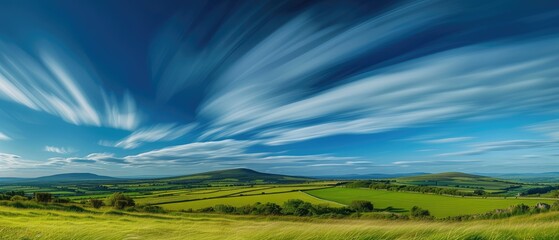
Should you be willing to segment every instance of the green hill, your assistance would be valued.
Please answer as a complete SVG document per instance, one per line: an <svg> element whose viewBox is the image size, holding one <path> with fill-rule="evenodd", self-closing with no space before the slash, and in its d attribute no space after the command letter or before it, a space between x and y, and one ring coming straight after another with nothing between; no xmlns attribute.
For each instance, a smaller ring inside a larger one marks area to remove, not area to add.
<svg viewBox="0 0 559 240"><path fill-rule="evenodd" d="M117 178L105 176L98 175L90 173L67 173L65 174L59 174L47 176L40 177L32 179L30 179L30 181L51 182L63 182L84 181L90 181L111 180L117 180Z"/></svg>
<svg viewBox="0 0 559 240"><path fill-rule="evenodd" d="M237 169L233 169L214 171L189 175L183 176L160 179L160 181L164 181L170 183L185 184L220 185L239 185L273 183L299 183L313 180L312 178L300 177L275 174L264 173L244 168L239 168Z"/></svg>
<svg viewBox="0 0 559 240"><path fill-rule="evenodd" d="M430 174L408 177L397 178L396 181L399 183L415 185L434 186L439 186L463 188L471 188L493 190L501 190L518 187L519 183L483 176L458 172L443 172L445 173Z"/></svg>

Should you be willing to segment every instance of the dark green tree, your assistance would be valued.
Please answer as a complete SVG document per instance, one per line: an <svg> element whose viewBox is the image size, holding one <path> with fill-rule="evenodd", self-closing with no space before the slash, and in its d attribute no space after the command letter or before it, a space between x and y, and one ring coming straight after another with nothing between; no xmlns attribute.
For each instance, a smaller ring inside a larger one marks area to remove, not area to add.
<svg viewBox="0 0 559 240"><path fill-rule="evenodd" d="M417 206L413 206L411 210L410 215L414 218L426 218L430 217L430 212L427 210L421 208Z"/></svg>
<svg viewBox="0 0 559 240"><path fill-rule="evenodd" d="M373 211L374 207L372 203L370 201L360 200L355 200L350 203L349 207L354 210L358 212L369 212Z"/></svg>
<svg viewBox="0 0 559 240"><path fill-rule="evenodd" d="M102 200L98 199L90 199L89 202L92 207L97 209L102 207L103 205L104 207L104 202Z"/></svg>
<svg viewBox="0 0 559 240"><path fill-rule="evenodd" d="M135 206L135 202L131 197L127 196L120 192L116 192L106 198L105 203L107 206L111 206L117 209L123 209L126 207L131 207Z"/></svg>
<svg viewBox="0 0 559 240"><path fill-rule="evenodd" d="M52 194L48 193L40 192L36 192L35 194L34 192L34 197L35 201L43 203L47 203L51 201L52 199Z"/></svg>

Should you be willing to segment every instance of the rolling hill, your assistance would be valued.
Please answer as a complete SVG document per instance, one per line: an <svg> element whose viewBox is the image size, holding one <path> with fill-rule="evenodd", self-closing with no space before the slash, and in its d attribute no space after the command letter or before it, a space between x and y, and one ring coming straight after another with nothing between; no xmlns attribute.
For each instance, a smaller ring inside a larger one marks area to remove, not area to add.
<svg viewBox="0 0 559 240"><path fill-rule="evenodd" d="M79 181L88 181L109 180L115 180L119 178L98 175L90 173L67 173L65 174L59 174L47 176L40 177L32 179L31 178L32 181L53 182L58 182Z"/></svg>
<svg viewBox="0 0 559 240"><path fill-rule="evenodd" d="M96 181L101 181L120 180L120 178L111 177L98 175L90 173L66 173L64 174L59 174L39 177L33 178L0 178L0 184L11 184L16 183L35 184L39 183L42 184L46 183L69 182L73 182Z"/></svg>
<svg viewBox="0 0 559 240"><path fill-rule="evenodd" d="M515 182L478 175L456 172L443 172L445 173L428 174L416 176L396 178L396 182L400 183L416 185L433 186L458 187L459 188L475 188L491 190L501 190L513 187L517 187L521 184Z"/></svg>
<svg viewBox="0 0 559 240"><path fill-rule="evenodd" d="M184 184L222 184L226 185L249 184L272 183L298 183L313 180L312 178L291 176L275 174L264 173L244 168L239 168L235 169L231 169L207 172L183 176L159 179L161 181Z"/></svg>
<svg viewBox="0 0 559 240"><path fill-rule="evenodd" d="M313 176L313 178L322 179L326 179L333 180L331 179L344 180L351 180L372 179L390 179L404 177L408 177L428 174L429 173L422 172L418 172L416 173L402 173L386 174L380 173L362 174L358 174L336 175L329 175Z"/></svg>

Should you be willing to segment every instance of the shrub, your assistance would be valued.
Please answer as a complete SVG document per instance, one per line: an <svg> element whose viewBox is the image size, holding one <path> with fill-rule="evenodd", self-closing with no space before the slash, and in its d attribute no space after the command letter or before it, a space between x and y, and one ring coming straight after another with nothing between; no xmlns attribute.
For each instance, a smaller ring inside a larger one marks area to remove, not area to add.
<svg viewBox="0 0 559 240"><path fill-rule="evenodd" d="M411 217L416 218L426 218L430 217L430 212L427 210L421 208L417 206L413 206L411 209L411 214L410 212Z"/></svg>
<svg viewBox="0 0 559 240"><path fill-rule="evenodd" d="M55 203L69 203L71 202L70 199L64 198L56 198L52 199L52 202Z"/></svg>
<svg viewBox="0 0 559 240"><path fill-rule="evenodd" d="M223 213L230 214L235 212L235 207L229 205L219 204L220 205L215 205L213 209L214 209L215 212L219 213Z"/></svg>
<svg viewBox="0 0 559 240"><path fill-rule="evenodd" d="M509 208L512 215L519 215L527 213L530 211L530 207L524 204L520 204L512 206Z"/></svg>
<svg viewBox="0 0 559 240"><path fill-rule="evenodd" d="M485 195L486 192L485 191L480 189L477 189L473 191L473 194L476 195L480 196Z"/></svg>
<svg viewBox="0 0 559 240"><path fill-rule="evenodd" d="M354 210L358 212L369 212L373 211L374 207L372 203L370 201L360 200L355 200L350 203L349 207Z"/></svg>
<svg viewBox="0 0 559 240"><path fill-rule="evenodd" d="M46 203L50 202L52 199L52 194L49 193L37 192L35 193L34 194L34 198L37 202Z"/></svg>
<svg viewBox="0 0 559 240"><path fill-rule="evenodd" d="M89 202L92 207L98 209L103 206L104 206L104 202L102 200L96 199L90 199Z"/></svg>
<svg viewBox="0 0 559 240"><path fill-rule="evenodd" d="M154 213L166 213L166 212L162 207L153 205L147 205L143 206L137 207L141 210L145 212Z"/></svg>
<svg viewBox="0 0 559 240"><path fill-rule="evenodd" d="M124 200L118 200L114 203L113 207L117 209L123 209L128 206L128 201Z"/></svg>
<svg viewBox="0 0 559 240"><path fill-rule="evenodd" d="M131 197L127 196L120 192L116 192L106 198L105 203L107 206L111 206L117 209L123 209L126 207L131 207L135 206L135 202L134 201Z"/></svg>
<svg viewBox="0 0 559 240"><path fill-rule="evenodd" d="M280 215L282 210L281 206L278 205L274 203L269 203L268 201L268 203L256 205L256 210L257 214L264 215Z"/></svg>
<svg viewBox="0 0 559 240"><path fill-rule="evenodd" d="M11 197L10 200L13 201L24 201L28 200L28 198L23 196L17 195L15 195Z"/></svg>
<svg viewBox="0 0 559 240"><path fill-rule="evenodd" d="M76 212L83 212L87 211L83 208L78 206L72 205L65 207L63 210L71 211Z"/></svg>

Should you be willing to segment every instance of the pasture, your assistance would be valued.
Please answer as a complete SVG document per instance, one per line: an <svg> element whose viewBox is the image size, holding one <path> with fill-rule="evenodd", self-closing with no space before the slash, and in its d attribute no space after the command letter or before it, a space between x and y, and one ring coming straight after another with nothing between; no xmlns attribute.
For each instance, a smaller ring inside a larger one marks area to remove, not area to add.
<svg viewBox="0 0 559 240"><path fill-rule="evenodd" d="M212 207L216 205L223 204L239 207L245 205L254 204L258 202L263 203L269 202L281 205L288 200L293 199L298 199L315 204L325 204L333 206L342 206L342 204L338 204L328 201L315 198L302 192L295 191L297 192L276 193L270 194L263 194L247 196L235 196L201 200L180 202L177 203L163 204L158 205L165 209L170 210L175 210L200 209L208 207Z"/></svg>
<svg viewBox="0 0 559 240"><path fill-rule="evenodd" d="M439 240L450 239L559 239L559 212L553 212L529 216L519 216L508 219L458 222L373 220L363 219L325 219L282 217L234 216L206 214L188 214L180 213L163 215L159 214L104 212L80 213L32 209L19 209L0 207L0 237L5 240L34 239L42 240L59 239L81 239L85 240L100 239L190 239L211 240L234 239L260 240L283 239L314 239L318 240L341 239L363 240L368 239L435 239Z"/></svg>
<svg viewBox="0 0 559 240"><path fill-rule="evenodd" d="M318 198L337 202L343 204L348 204L355 200L367 200L373 202L375 208L380 209L391 207L404 211L408 211L412 206L418 206L430 211L433 216L440 217L454 216L471 214L484 213L496 209L506 208L512 205L523 203L532 207L539 202L551 203L555 201L550 199L526 199L510 197L488 198L461 197L405 192L397 192L382 190L361 189L336 187L324 189L307 191L307 193Z"/></svg>

